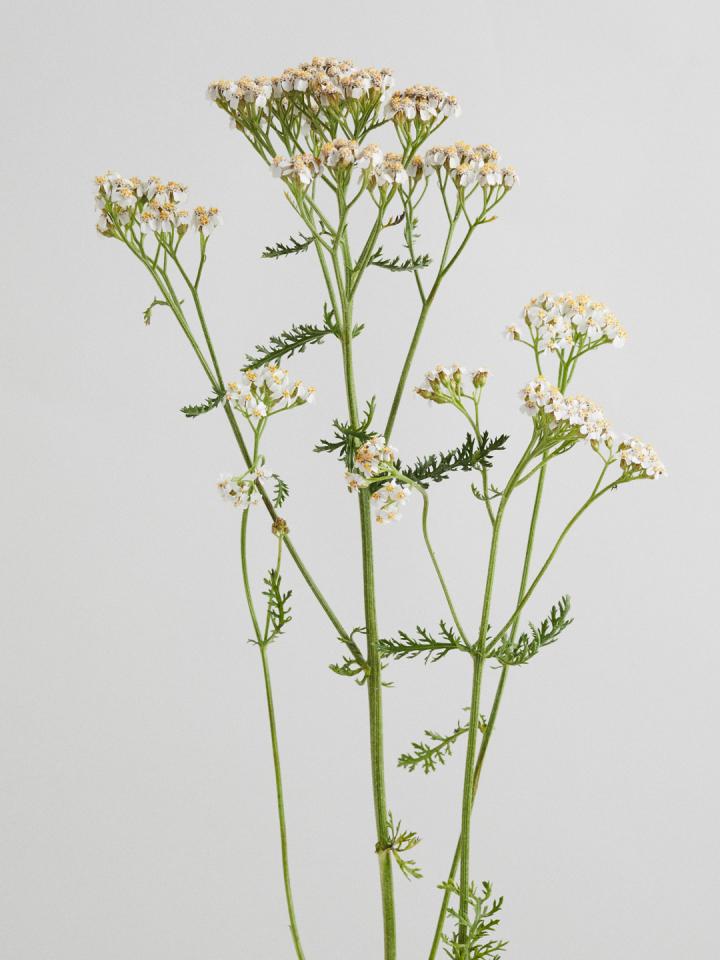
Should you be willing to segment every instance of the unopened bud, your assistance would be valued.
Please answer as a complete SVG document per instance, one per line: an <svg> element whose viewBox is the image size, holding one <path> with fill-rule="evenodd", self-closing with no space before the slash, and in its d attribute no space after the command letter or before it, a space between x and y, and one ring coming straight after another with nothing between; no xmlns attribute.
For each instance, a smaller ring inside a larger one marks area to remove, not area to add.
<svg viewBox="0 0 720 960"><path fill-rule="evenodd" d="M489 376L489 371L481 368L473 372L472 380L473 386L477 389L485 386Z"/></svg>
<svg viewBox="0 0 720 960"><path fill-rule="evenodd" d="M280 517L277 517L272 524L272 534L280 538L289 535L289 529L288 525L284 519Z"/></svg>

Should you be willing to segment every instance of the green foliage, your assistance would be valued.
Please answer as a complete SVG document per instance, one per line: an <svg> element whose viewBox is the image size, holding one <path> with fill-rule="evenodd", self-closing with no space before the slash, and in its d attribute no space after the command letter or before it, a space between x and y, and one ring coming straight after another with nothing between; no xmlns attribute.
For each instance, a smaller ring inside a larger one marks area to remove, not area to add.
<svg viewBox="0 0 720 960"><path fill-rule="evenodd" d="M289 487L285 481L280 477L275 474L273 476L274 492L272 500L274 508L280 508L285 502L289 494Z"/></svg>
<svg viewBox="0 0 720 960"><path fill-rule="evenodd" d="M156 306L163 306L170 307L170 303L164 299L154 298L148 307L143 312L144 325L149 326L151 322L152 312ZM183 301L182 300L178 302L182 305Z"/></svg>
<svg viewBox="0 0 720 960"><path fill-rule="evenodd" d="M385 843L377 842L375 851L379 853L385 850L390 852L402 874L409 880L422 877L422 872L418 867L415 860L405 857L404 854L415 847L421 842L420 837L415 832L403 830L401 821L395 823L391 812L388 812L388 818L386 827L387 833L387 839Z"/></svg>
<svg viewBox="0 0 720 960"><path fill-rule="evenodd" d="M323 325L305 324L295 324L289 329L271 336L267 344L259 344L255 345L256 355L247 354L245 369L254 369L272 362L276 362L285 357L290 357L297 353L303 353L309 345L322 344L328 335L340 337L340 330L334 316L334 312L325 304L323 308ZM352 336L356 337L362 332L364 325L358 324L353 327Z"/></svg>
<svg viewBox="0 0 720 960"><path fill-rule="evenodd" d="M339 676L351 678L360 686L366 683L369 671L368 664L355 640L356 635L362 635L367 632L363 626L351 630L349 640L342 637L337 638L345 645L348 652L339 663L329 665L331 670Z"/></svg>
<svg viewBox="0 0 720 960"><path fill-rule="evenodd" d="M529 633L523 632L511 642L509 632L498 639L498 645L492 654L501 664L509 666L525 664L537 654L540 649L555 642L561 634L573 621L568 615L571 603L569 595L564 595L557 604L553 606L548 617L542 620L539 626L529 624Z"/></svg>
<svg viewBox="0 0 720 960"><path fill-rule="evenodd" d="M420 255L401 260L399 255L392 258L383 257L383 247L378 247L369 261L369 266L374 266L394 272L407 272L416 271L424 268L430 265L431 261L431 257L427 254Z"/></svg>
<svg viewBox="0 0 720 960"><path fill-rule="evenodd" d="M321 439L314 448L315 452L337 453L339 459L344 462L348 470L352 467L354 453L357 447L368 440L372 434L370 430L375 411L375 397L373 397L364 405L362 418L357 428L352 428L349 423L335 419L332 424L334 436L332 440Z"/></svg>
<svg viewBox="0 0 720 960"><path fill-rule="evenodd" d="M429 738L429 742L418 741L411 744L411 752L402 754L398 760L398 766L412 772L421 766L425 774L435 771L440 766L445 764L447 758L451 756L453 747L457 740L469 731L469 724L458 723L450 734L444 735L432 730L425 730L424 735Z"/></svg>
<svg viewBox="0 0 720 960"><path fill-rule="evenodd" d="M486 430L481 436L479 444L469 432L461 445L448 451L419 458L412 467L398 466L402 473L410 479L424 487L428 486L430 482L442 482L454 471L468 471L491 467L492 454L504 449L508 438L505 434L491 439Z"/></svg>
<svg viewBox="0 0 720 960"><path fill-rule="evenodd" d="M385 658L404 659L414 659L418 657L423 657L426 664L440 660L452 650L469 651L455 631L443 621L440 621L439 630L442 640L436 640L427 629L419 626L416 627L417 636L413 637L403 631L398 631L398 639L389 638L382 638L378 640L380 655Z"/></svg>
<svg viewBox="0 0 720 960"><path fill-rule="evenodd" d="M278 569L272 567L264 579L266 589L262 592L267 601L267 623L263 643L268 644L282 634L285 627L292 619L289 601L292 595L292 591L283 592L281 577Z"/></svg>
<svg viewBox="0 0 720 960"><path fill-rule="evenodd" d="M189 405L181 408L181 412L188 418L194 418L204 414L218 407L224 401L224 394L217 391L214 394L198 405Z"/></svg>
<svg viewBox="0 0 720 960"><path fill-rule="evenodd" d="M446 955L453 960L499 960L500 954L507 947L507 941L494 939L494 933L500 921L499 915L504 898L492 899L492 889L489 883L483 882L479 891L473 883L469 892L469 901L467 914L461 914L459 908L449 907L448 915L455 920L457 928L450 937L443 935ZM456 882L450 881L439 886L460 898L460 889ZM465 936L461 941L461 928L465 929Z"/></svg>
<svg viewBox="0 0 720 960"><path fill-rule="evenodd" d="M300 232L299 239L291 236L288 241L266 246L263 251L261 256L265 259L278 259L285 256L294 255L305 252L314 243L314 237L308 236Z"/></svg>
<svg viewBox="0 0 720 960"><path fill-rule="evenodd" d="M284 357L289 357L297 352L302 353L309 345L322 343L331 331L326 327L304 324L294 324L291 328L270 337L268 345L256 344L255 348L257 355L246 354L247 363L245 369L254 369L271 362L275 362Z"/></svg>

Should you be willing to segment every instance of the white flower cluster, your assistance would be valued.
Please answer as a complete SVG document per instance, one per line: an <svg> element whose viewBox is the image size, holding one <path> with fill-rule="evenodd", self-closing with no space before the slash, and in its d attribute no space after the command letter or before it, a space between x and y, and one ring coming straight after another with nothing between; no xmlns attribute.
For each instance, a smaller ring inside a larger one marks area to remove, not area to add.
<svg viewBox="0 0 720 960"><path fill-rule="evenodd" d="M621 466L624 472L638 476L654 479L663 477L667 475L666 469L652 446L643 442L636 437L623 438L618 447L618 452Z"/></svg>
<svg viewBox="0 0 720 960"><path fill-rule="evenodd" d="M523 403L522 409L533 417L541 415L545 423L553 430L564 427L578 433L578 438L583 438L595 444L603 443L611 448L614 438L614 434L601 409L590 400L580 395L567 397L556 387L547 381L542 375L525 386L520 393Z"/></svg>
<svg viewBox="0 0 720 960"><path fill-rule="evenodd" d="M626 341L627 333L607 306L584 295L546 293L531 299L523 308L519 317L529 330L533 342L541 352L571 349L576 345L588 349L610 342L616 347L622 347ZM506 335L511 339L521 339L521 334L517 327L511 326L506 329Z"/></svg>
<svg viewBox="0 0 720 960"><path fill-rule="evenodd" d="M265 466L260 466L242 475L221 474L217 484L217 488L222 498L236 507L244 510L259 503L261 498L257 486L257 482L272 477L273 473Z"/></svg>
<svg viewBox="0 0 720 960"><path fill-rule="evenodd" d="M397 460L398 452L395 447L387 443L383 435L373 435L356 450L354 457L354 471L360 475L361 480L369 480L384 472L387 465L391 465Z"/></svg>
<svg viewBox="0 0 720 960"><path fill-rule="evenodd" d="M345 481L350 492L354 492L367 487L374 479L387 473L387 468L397 460L398 454L396 448L386 442L385 436L373 435L355 451L353 470L345 470ZM410 494L410 490L394 478L390 478L383 483L374 486L370 496L374 517L378 525L400 519L400 511Z"/></svg>
<svg viewBox="0 0 720 960"><path fill-rule="evenodd" d="M429 177L432 173L444 170L450 173L452 180L458 188L471 188L477 185L484 187L502 186L508 189L512 188L518 181L518 176L513 167L500 165L500 157L495 149L486 144L474 147L462 141L458 141L449 146L434 146L427 150L422 161L424 175Z"/></svg>
<svg viewBox="0 0 720 960"><path fill-rule="evenodd" d="M208 88L208 98L226 105L232 112L241 113L250 106L258 111L267 111L276 106L285 110L292 109L298 97L314 112L320 107L371 99L382 103L394 83L392 72L388 69L356 68L352 61L315 57L310 61L285 70L278 76L252 78L245 76L236 81L220 80L212 82Z"/></svg>
<svg viewBox="0 0 720 960"><path fill-rule="evenodd" d="M312 402L316 388L307 386L300 380L291 380L287 371L274 363L270 363L258 369L249 369L242 371L237 381L228 382L227 387L226 400L239 412L252 422L259 422L274 412Z"/></svg>
<svg viewBox="0 0 720 960"><path fill-rule="evenodd" d="M421 397L432 403L442 403L453 402L463 397L474 398L485 385L490 374L488 370L481 368L469 371L457 364L453 364L448 367L438 364L434 369L427 372L421 385L415 388L415 392Z"/></svg>
<svg viewBox="0 0 720 960"><path fill-rule="evenodd" d="M399 483L395 479L391 479L373 490L370 496L375 522L381 525L401 519L401 508L406 504L411 492L409 488Z"/></svg>
<svg viewBox="0 0 720 960"><path fill-rule="evenodd" d="M385 107L385 116L393 120L397 123L418 120L425 123L448 117L458 118L462 112L456 97L449 94L435 86L423 85L416 85L396 92L389 99Z"/></svg>
<svg viewBox="0 0 720 960"><path fill-rule="evenodd" d="M189 224L206 236L223 221L217 208L196 207L191 217L188 211L180 208L187 198L187 186L173 181L164 183L154 176L144 180L136 177L126 178L117 173L109 172L95 178L97 190L95 204L98 211L97 230L106 235L111 234L116 225L125 226L135 223L143 233L170 233L177 230L182 237Z"/></svg>

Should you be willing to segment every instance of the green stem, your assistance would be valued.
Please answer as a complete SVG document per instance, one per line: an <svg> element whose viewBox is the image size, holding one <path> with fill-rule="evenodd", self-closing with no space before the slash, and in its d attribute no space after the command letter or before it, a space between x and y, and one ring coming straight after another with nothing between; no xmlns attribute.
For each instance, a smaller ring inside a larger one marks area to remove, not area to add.
<svg viewBox="0 0 720 960"><path fill-rule="evenodd" d="M396 932L392 859L388 835L388 818L385 781L381 659L379 651L373 551L372 525L369 492L362 489L359 493L359 504L362 556L363 594L367 649L366 654L370 741L371 774L376 832L376 850L378 858L383 921L384 960L396 960ZM350 424L357 428L359 418L354 376L352 322L353 301L342 284L339 269L337 274L342 313L341 322L341 337L344 375ZM344 232L341 238L342 245L347 245L347 236Z"/></svg>
<svg viewBox="0 0 720 960"><path fill-rule="evenodd" d="M249 510L244 509L241 523L241 562L243 583L248 607L261 657L273 759L280 838L282 869L286 902L291 934L298 960L305 960L300 938L293 900L289 862L287 831L283 789L276 720L267 651L268 644L262 631L256 613L249 579L247 559L247 529ZM279 571L283 539L279 537L277 565Z"/></svg>
<svg viewBox="0 0 720 960"><path fill-rule="evenodd" d="M472 807L477 796L481 774L485 758L494 729L508 674L508 665L503 665L486 727L483 734L478 756L473 773L472 794ZM518 596L518 604L526 589L543 491L547 464L543 464L539 475L529 528ZM434 960L441 941L451 893L446 887L442 900L433 940L428 960ZM461 843L459 838L448 875L448 882L452 882L456 875L461 855ZM520 618L516 618L512 626L511 638L514 640Z"/></svg>

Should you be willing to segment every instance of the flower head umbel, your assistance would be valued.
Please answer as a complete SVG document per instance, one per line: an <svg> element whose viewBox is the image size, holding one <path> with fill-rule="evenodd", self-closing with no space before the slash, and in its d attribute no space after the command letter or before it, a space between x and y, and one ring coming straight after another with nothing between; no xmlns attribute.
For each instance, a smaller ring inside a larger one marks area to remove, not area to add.
<svg viewBox="0 0 720 960"><path fill-rule="evenodd" d="M449 146L434 146L427 150L422 161L422 168L425 176L444 175L460 190L471 191L476 187L480 187L488 191L495 187L509 190L518 182L518 177L513 167L502 166L498 152L490 146L485 144L473 147L461 140Z"/></svg>
<svg viewBox="0 0 720 960"><path fill-rule="evenodd" d="M216 486L222 498L236 507L244 510L259 503L262 498L257 483L275 476L266 464L262 463L240 475L221 474Z"/></svg>
<svg viewBox="0 0 720 960"><path fill-rule="evenodd" d="M160 241L181 239L190 225L205 238L223 221L217 208L196 207L192 215L181 206L187 199L187 186L176 181L161 182L156 176L143 180L137 177L127 178L117 173L109 172L95 178L96 190L95 203L98 213L97 230L105 236L128 237L140 244L141 235L155 235Z"/></svg>
<svg viewBox="0 0 720 960"><path fill-rule="evenodd" d="M226 400L252 424L256 425L275 413L311 402L314 398L315 388L306 386L301 380L292 380L285 369L273 362L259 368L242 370L237 380L227 383Z"/></svg>
<svg viewBox="0 0 720 960"><path fill-rule="evenodd" d="M547 381L543 376L539 376L524 387L520 394L523 403L522 410L536 419L537 426L558 443L565 443L585 439L597 450L600 443L605 444L608 448L612 446L614 434L602 411L595 403L580 395L567 397L556 387Z"/></svg>
<svg viewBox="0 0 720 960"><path fill-rule="evenodd" d="M511 325L505 329L506 338L524 343L532 348L538 358L547 353L557 356L560 364L560 382L567 382L574 370L575 363L579 357L603 345L610 343L617 347L622 347L627 339L626 331L606 305L583 294L555 294L546 292L532 298L523 308L520 315L520 326Z"/></svg>
<svg viewBox="0 0 720 960"><path fill-rule="evenodd" d="M619 443L618 450L620 465L624 474L634 478L643 478L656 479L667 475L666 469L652 446L634 437L626 437Z"/></svg>
<svg viewBox="0 0 720 960"><path fill-rule="evenodd" d="M264 152L267 148L270 130L274 129L286 149L292 149L291 143L297 146L297 136L287 132L299 129L309 143L319 144L337 135L342 119L342 129L354 128L356 135L377 120L382 106L394 82L392 72L385 68L358 68L349 60L315 57L309 61L285 69L277 75L213 81L208 88L208 97L230 116L231 126L239 128Z"/></svg>
<svg viewBox="0 0 720 960"><path fill-rule="evenodd" d="M422 384L415 389L416 394L432 403L442 404L447 403L458 405L464 399L478 401L483 388L487 382L490 372L484 368L479 368L469 371L457 364L453 364L448 367L439 365L427 372Z"/></svg>
<svg viewBox="0 0 720 960"><path fill-rule="evenodd" d="M355 492L370 487L370 502L376 522L382 524L400 519L401 510L411 491L399 478L393 475L393 466L397 460L397 450L380 435L371 435L354 453L352 470L345 470L345 481L349 492Z"/></svg>

